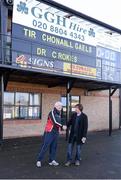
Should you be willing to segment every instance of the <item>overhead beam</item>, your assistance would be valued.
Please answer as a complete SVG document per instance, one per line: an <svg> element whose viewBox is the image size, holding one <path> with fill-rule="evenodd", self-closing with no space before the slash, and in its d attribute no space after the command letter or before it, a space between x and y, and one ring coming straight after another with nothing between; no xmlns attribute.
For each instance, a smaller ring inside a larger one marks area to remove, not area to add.
<svg viewBox="0 0 121 180"><path fill-rule="evenodd" d="M109 87L106 87L102 88L94 88L86 90L89 92L91 91L95 91L108 90L109 88Z"/></svg>
<svg viewBox="0 0 121 180"><path fill-rule="evenodd" d="M108 85L107 87L95 88L88 89L87 91L98 91L105 90L109 90L110 87ZM118 88L116 85L115 89L113 86L113 88L111 87L113 90L111 93L111 97L113 95Z"/></svg>
<svg viewBox="0 0 121 180"><path fill-rule="evenodd" d="M65 85L67 83L63 81L64 82L59 82L49 85L48 84L48 88L51 88L56 87L61 85Z"/></svg>
<svg viewBox="0 0 121 180"><path fill-rule="evenodd" d="M4 74L4 91L6 91L7 86L11 72L8 72Z"/></svg>

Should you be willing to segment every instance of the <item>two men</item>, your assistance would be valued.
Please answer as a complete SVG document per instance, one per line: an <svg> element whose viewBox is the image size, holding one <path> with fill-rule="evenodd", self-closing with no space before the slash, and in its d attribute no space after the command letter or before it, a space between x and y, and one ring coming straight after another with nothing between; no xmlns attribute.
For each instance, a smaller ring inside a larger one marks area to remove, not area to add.
<svg viewBox="0 0 121 180"><path fill-rule="evenodd" d="M48 148L49 147L50 147L49 156L49 165L57 166L60 164L55 160L56 158L56 154L57 144L59 132L59 128L61 128L62 126L61 117L62 103L60 102L56 102L53 110L49 113L45 129L44 134L44 138L42 146L36 163L37 167L41 167L41 163ZM67 129L68 128L71 127L71 131L70 131L68 147L67 154L67 161L65 165L67 166L71 165L72 161L72 154L75 142L76 144L76 148L75 165L80 165L81 155L81 147L84 142L85 144L86 139L88 124L88 119L86 115L81 111L83 111L83 107L81 104L77 104L75 107L75 112L72 116L70 120L67 125ZM63 129L66 130L66 127L64 126L63 125Z"/></svg>

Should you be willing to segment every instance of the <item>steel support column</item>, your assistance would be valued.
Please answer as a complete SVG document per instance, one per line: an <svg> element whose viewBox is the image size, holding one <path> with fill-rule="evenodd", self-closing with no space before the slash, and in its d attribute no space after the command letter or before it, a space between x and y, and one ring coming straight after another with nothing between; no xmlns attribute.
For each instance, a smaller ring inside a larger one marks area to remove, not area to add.
<svg viewBox="0 0 121 180"><path fill-rule="evenodd" d="M121 127L121 89L119 89L119 130Z"/></svg>
<svg viewBox="0 0 121 180"><path fill-rule="evenodd" d="M70 80L67 82L66 93L66 125L68 123L70 116L70 104L71 106L70 101L70 92L73 86L74 82L74 80ZM68 139L69 129L67 129L66 134L66 141Z"/></svg>
<svg viewBox="0 0 121 180"><path fill-rule="evenodd" d="M3 139L3 101L4 87L4 77L2 74L0 77L0 145L2 145Z"/></svg>
<svg viewBox="0 0 121 180"><path fill-rule="evenodd" d="M0 9L1 23L1 28L0 26L1 29L0 30L2 35L1 36L1 49L2 63L6 63L4 62L5 60L5 55L6 53L4 48L2 47L6 47L7 37L7 28L8 14L8 10L7 5L6 7L4 1L1 1L0 4Z"/></svg>
<svg viewBox="0 0 121 180"><path fill-rule="evenodd" d="M112 132L112 97L115 92L116 92L117 88L117 87L112 90L111 86L109 89L109 136L111 136Z"/></svg>
<svg viewBox="0 0 121 180"><path fill-rule="evenodd" d="M109 90L109 136L111 136L112 132L112 105L111 92L111 87Z"/></svg>
<svg viewBox="0 0 121 180"><path fill-rule="evenodd" d="M70 81L67 82L66 93L66 125L68 123L70 115L70 91L69 93L70 85ZM67 128L66 133L66 141L68 138L69 130Z"/></svg>

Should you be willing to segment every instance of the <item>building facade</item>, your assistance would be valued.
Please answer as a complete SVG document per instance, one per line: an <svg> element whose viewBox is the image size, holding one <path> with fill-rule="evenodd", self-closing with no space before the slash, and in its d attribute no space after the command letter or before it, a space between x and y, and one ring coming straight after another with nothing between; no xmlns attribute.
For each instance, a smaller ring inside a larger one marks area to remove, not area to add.
<svg viewBox="0 0 121 180"><path fill-rule="evenodd" d="M63 109L62 118L65 125L74 110L75 104L82 103L84 107L84 112L88 115L89 121L89 131L111 130L119 128L121 123L120 120L120 98L121 72L120 68L121 64L121 53L120 34L113 29L109 29L78 15L78 12L71 12L71 10L60 6L53 2L43 1L37 1L33 0L30 4L25 1L18 1L14 0L14 5L8 4L4 1L1 1L1 36L0 57L1 79L1 124L1 138L10 138L32 136L38 136L43 133L45 124L47 119L48 112L52 109L55 102L60 100L63 104ZM33 24L31 24L31 18Z"/></svg>

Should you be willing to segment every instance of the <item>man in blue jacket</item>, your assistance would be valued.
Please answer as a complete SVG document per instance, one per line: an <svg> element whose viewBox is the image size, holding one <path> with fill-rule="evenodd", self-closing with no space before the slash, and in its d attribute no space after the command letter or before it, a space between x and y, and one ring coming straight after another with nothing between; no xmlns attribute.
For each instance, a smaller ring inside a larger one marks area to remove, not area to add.
<svg viewBox="0 0 121 180"><path fill-rule="evenodd" d="M61 117L62 103L60 102L56 102L53 110L49 113L47 121L45 128L44 135L44 140L38 156L37 163L36 162L37 167L41 167L41 163L43 159L45 154L49 147L50 147L49 156L49 165L58 166L59 164L59 163L55 161L56 155L57 144L59 132L59 128L63 127L62 126Z"/></svg>
<svg viewBox="0 0 121 180"><path fill-rule="evenodd" d="M75 107L75 112L72 116L70 120L67 125L68 128L71 127L69 138L67 154L67 161L65 165L66 166L67 166L71 165L72 161L72 154L74 146L75 143L76 145L76 150L75 161L75 165L80 165L81 155L81 151L82 143L83 145L86 141L87 132L88 126L88 120L87 115L82 112L83 111L83 107L82 104L77 104Z"/></svg>

